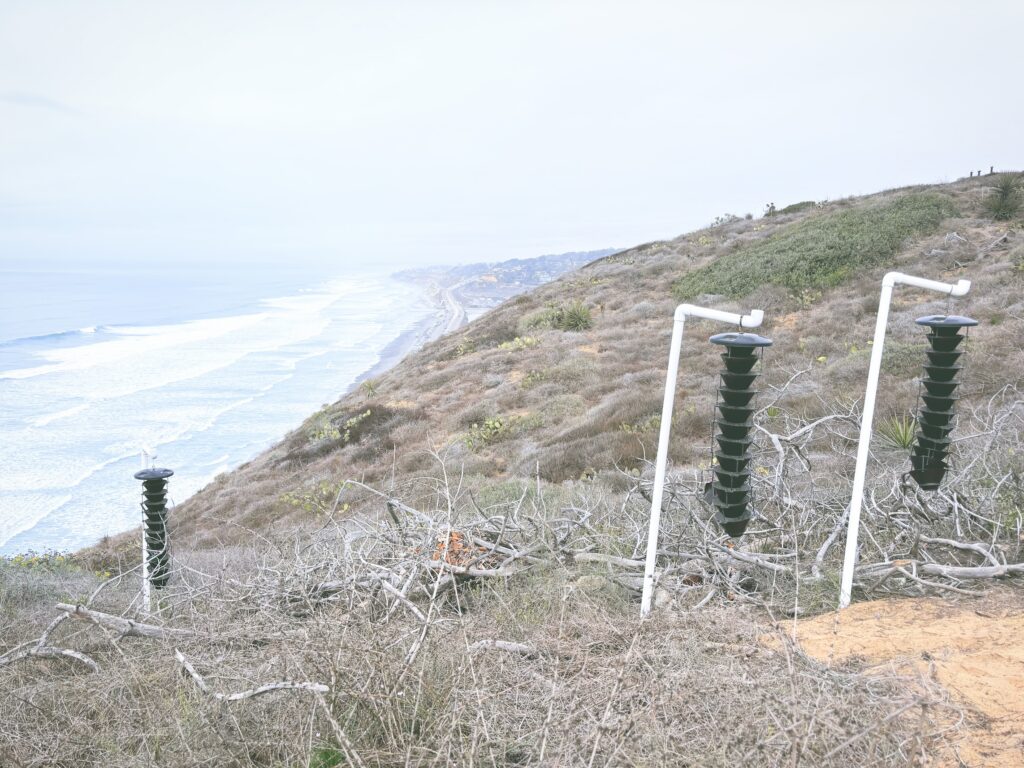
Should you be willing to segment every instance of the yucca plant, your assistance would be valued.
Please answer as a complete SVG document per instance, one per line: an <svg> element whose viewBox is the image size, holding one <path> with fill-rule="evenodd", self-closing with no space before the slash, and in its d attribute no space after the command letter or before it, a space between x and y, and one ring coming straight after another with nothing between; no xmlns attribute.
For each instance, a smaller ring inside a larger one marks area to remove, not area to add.
<svg viewBox="0 0 1024 768"><path fill-rule="evenodd" d="M1014 218L1020 211L1024 202L1024 196L1021 191L1019 177L1011 174L1003 174L997 181L990 194L983 200L983 206L994 220L1008 220Z"/></svg>
<svg viewBox="0 0 1024 768"><path fill-rule="evenodd" d="M914 444L917 423L914 417L907 415L896 415L885 418L881 421L876 431L883 441L894 448L909 450Z"/></svg>
<svg viewBox="0 0 1024 768"><path fill-rule="evenodd" d="M592 325L592 315L589 307L579 301L574 301L568 306L561 309L558 319L557 325L561 330L572 331L581 331L589 329Z"/></svg>

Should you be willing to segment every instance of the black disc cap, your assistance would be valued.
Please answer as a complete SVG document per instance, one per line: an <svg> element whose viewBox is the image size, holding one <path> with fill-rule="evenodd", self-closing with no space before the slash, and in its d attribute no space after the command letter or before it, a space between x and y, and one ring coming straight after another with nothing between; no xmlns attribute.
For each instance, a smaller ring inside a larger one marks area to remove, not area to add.
<svg viewBox="0 0 1024 768"><path fill-rule="evenodd" d="M135 479L146 481L161 480L171 477L174 473L173 470L162 468L152 468L148 469L142 470L134 474Z"/></svg>

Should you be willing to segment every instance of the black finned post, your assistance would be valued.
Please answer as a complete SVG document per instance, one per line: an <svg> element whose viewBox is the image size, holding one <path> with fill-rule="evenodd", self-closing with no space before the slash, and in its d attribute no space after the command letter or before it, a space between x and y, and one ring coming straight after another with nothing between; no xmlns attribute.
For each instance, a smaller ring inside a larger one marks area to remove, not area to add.
<svg viewBox="0 0 1024 768"><path fill-rule="evenodd" d="M970 173L970 178L973 178L974 174L974 173L972 170Z"/></svg>
<svg viewBox="0 0 1024 768"><path fill-rule="evenodd" d="M715 417L717 446L714 452L716 464L713 468L712 502L717 511L715 519L729 536L737 538L743 535L751 518L751 459L753 399L757 391L751 387L759 374L753 370L759 359L758 350L771 345L772 340L750 333L729 332L712 336L710 342L726 347L721 357L726 367L720 372L721 381Z"/></svg>
<svg viewBox="0 0 1024 768"><path fill-rule="evenodd" d="M147 571L149 580L153 587L162 588L167 585L170 575L167 527L167 479L174 474L171 469L151 468L135 473L134 478L143 481L143 501L141 505L144 517Z"/></svg>
<svg viewBox="0 0 1024 768"><path fill-rule="evenodd" d="M994 166L990 166L989 176L994 174Z"/></svg>
<svg viewBox="0 0 1024 768"><path fill-rule="evenodd" d="M919 428L911 456L911 476L922 490L932 491L938 489L948 469L947 459L951 442L950 435L954 427L957 382L956 378L962 367L960 360L965 351L961 346L966 336L960 330L979 324L976 320L961 316L934 315L918 318L916 323L929 329L927 336L930 344L924 369L918 424Z"/></svg>

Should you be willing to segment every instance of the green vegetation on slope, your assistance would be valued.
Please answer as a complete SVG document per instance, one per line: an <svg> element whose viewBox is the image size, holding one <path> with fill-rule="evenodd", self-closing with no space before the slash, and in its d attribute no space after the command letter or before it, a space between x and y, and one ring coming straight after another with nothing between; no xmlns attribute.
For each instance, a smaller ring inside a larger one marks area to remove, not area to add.
<svg viewBox="0 0 1024 768"><path fill-rule="evenodd" d="M983 202L983 207L994 219L1003 221L1011 219L1018 215L1024 203L1024 195L1021 191L1021 177L1013 174L1003 174L998 180L993 188L991 193Z"/></svg>
<svg viewBox="0 0 1024 768"><path fill-rule="evenodd" d="M675 283L674 290L678 298L685 300L703 294L722 294L732 298L742 297L758 286L767 283L798 291L836 286L861 269L880 265L897 253L908 237L930 233L946 218L957 213L948 196L934 193L918 193L907 195L887 204L812 217L788 227L774 236L722 256L710 264L689 273Z"/></svg>

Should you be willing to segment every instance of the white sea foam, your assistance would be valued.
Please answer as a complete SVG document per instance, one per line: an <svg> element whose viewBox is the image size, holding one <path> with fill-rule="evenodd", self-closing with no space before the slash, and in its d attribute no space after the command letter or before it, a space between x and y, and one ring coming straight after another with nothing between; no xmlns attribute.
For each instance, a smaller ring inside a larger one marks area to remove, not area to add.
<svg viewBox="0 0 1024 768"><path fill-rule="evenodd" d="M224 454L216 458L211 461L200 463L196 466L205 467L216 465L226 465L229 459L229 454ZM218 469L217 471L218 473L224 470Z"/></svg>
<svg viewBox="0 0 1024 768"><path fill-rule="evenodd" d="M32 494L0 495L0 547L19 534L28 530L71 499L71 495L62 494L30 493Z"/></svg>
<svg viewBox="0 0 1024 768"><path fill-rule="evenodd" d="M30 421L30 424L35 427L44 427L56 421L67 418L83 411L89 407L89 403L84 403L52 413L41 416Z"/></svg>
<svg viewBox="0 0 1024 768"><path fill-rule="evenodd" d="M141 327L125 327L112 328L107 331L125 338L35 353L50 364L8 371L0 373L0 379L20 379L55 373L76 371L103 366L109 366L125 359L195 342L205 342L252 325L266 318L266 314L253 314L241 316L190 321L176 325Z"/></svg>

